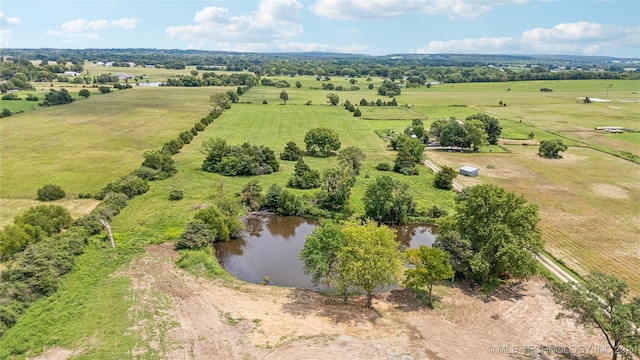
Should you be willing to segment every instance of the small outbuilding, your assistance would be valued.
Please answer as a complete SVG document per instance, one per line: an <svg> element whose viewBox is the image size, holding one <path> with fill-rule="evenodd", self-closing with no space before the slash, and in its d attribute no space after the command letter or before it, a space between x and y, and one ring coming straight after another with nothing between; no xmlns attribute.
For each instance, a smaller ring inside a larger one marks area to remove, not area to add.
<svg viewBox="0 0 640 360"><path fill-rule="evenodd" d="M478 176L479 170L480 169L470 166L464 166L460 168L459 171L460 174L465 176L474 177Z"/></svg>

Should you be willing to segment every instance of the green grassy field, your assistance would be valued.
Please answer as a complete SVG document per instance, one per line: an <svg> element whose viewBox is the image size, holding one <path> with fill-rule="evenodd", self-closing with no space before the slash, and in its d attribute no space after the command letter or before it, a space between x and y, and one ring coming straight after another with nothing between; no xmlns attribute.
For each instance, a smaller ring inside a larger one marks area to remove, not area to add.
<svg viewBox="0 0 640 360"><path fill-rule="evenodd" d="M521 139L534 131L536 141L563 135L571 145L587 141L614 149L630 149L637 154L638 133L604 134L592 130L602 119L614 119L625 126L637 126L640 116L636 82L604 82L590 81L472 84L443 84L427 89L405 89L397 101L410 107L363 108L363 119L355 118L343 108L326 105L326 91L309 89L319 85L315 78L301 77L302 89L295 89L296 78L286 78L292 85L287 106L279 98L280 89L268 87L253 88L237 103L173 157L180 172L168 180L152 183L149 192L134 199L112 223L117 249L107 249L104 236L95 237L55 295L37 302L0 341L0 349L37 350L57 346L85 350L78 358L135 357L135 349L149 348L133 328L141 319L152 318L154 309L140 309L132 320L130 307L140 300L125 275L132 257L140 253L145 245L175 240L195 212L192 206L213 201L220 189L234 195L249 181L248 177L229 178L201 171L203 140L220 136L235 145L246 141L258 145L268 145L278 154L291 139L302 146L306 130L319 126L335 128L344 146L361 146L368 157L351 196L355 211L362 211L361 198L365 188L379 173L374 166L383 160L391 164L396 156L373 130L404 129L413 118L424 117L426 124L439 117L462 117L482 111L499 118L506 137ZM100 96L63 106L40 109L0 120L0 217L3 225L35 201L36 190L46 183L60 184L72 197L79 192L95 192L109 182L139 167L144 149L155 148L189 128L210 110L208 95L222 88L138 88ZM521 194L539 205L546 250L582 275L597 268L626 280L635 294L640 293L640 275L636 272L640 256L638 216L640 166L586 147L571 147L562 160L545 160L536 156L537 146L507 146L511 153L427 153L428 158L444 166L476 165L482 170L479 179L458 178L465 185L488 182ZM433 174L425 169L419 176L390 175L409 183L421 209L434 204L450 208L453 204L453 193L432 189ZM380 97L359 78L360 91L336 92L343 101L375 100ZM293 171L293 163L281 161L281 171L259 178L264 190L272 183L284 184ZM582 104L574 100L588 91L595 98L600 90L608 90L612 103ZM321 170L336 165L336 158L318 159L306 157L305 161L313 168ZM64 206L77 208L76 215L92 205L89 201L64 199ZM168 201L168 193L174 189L184 190L185 196L181 201ZM540 94L541 86L555 89L552 94ZM348 85L345 79L333 79L334 84ZM161 309L163 299L154 299ZM498 100L509 104L499 108ZM610 117L622 111L623 117ZM313 106L303 105L311 99Z"/></svg>
<svg viewBox="0 0 640 360"><path fill-rule="evenodd" d="M0 142L3 150L0 159L0 198L35 199L37 189L47 183L54 183L63 187L70 196L88 192L94 193L111 180L127 174L140 165L143 151L160 146L182 131L190 129L209 109L208 96L214 89L147 89L140 88L116 92L112 94L95 96L63 106L56 106L0 119Z"/></svg>

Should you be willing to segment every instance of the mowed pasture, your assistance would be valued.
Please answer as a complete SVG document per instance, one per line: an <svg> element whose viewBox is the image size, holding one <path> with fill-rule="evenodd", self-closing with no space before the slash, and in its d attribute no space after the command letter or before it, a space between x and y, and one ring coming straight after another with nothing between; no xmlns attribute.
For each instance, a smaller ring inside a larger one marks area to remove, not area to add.
<svg viewBox="0 0 640 360"><path fill-rule="evenodd" d="M341 106L333 107L327 104L326 94L332 92L357 105L361 98L389 100L368 89L366 79L357 79L361 90L341 92L311 89L323 83L312 77L280 77L291 83L287 105L278 97L282 89L262 86L252 89L236 104L175 156L179 172L174 178L152 184L151 191L132 203L115 222L119 239L159 242L176 237L192 214L193 205L211 201L220 190L236 195L251 178L229 178L201 171L201 145L206 138L222 137L235 146L245 142L268 146L278 154L289 140L304 148L304 134L311 128L320 126L333 128L339 133L343 146L358 146L364 149L368 159L352 193L352 206L356 212L363 212L361 198L367 185L382 173L374 169L376 164L383 161L393 163L396 155L374 131L389 128L400 132L415 118L422 118L427 126L437 118L454 116L460 118L479 112L485 112L500 119L505 137L522 140L532 131L536 134L531 146L508 146L511 154L426 153L438 164L457 167L464 164L480 166L481 176L475 180L459 179L469 185L485 180L525 195L529 200L540 204L543 229L548 251L583 274L592 269L600 269L618 275L628 281L636 293L640 291L640 275L635 274L640 257L638 201L640 166L585 147L571 147L563 160L540 160L536 154L538 141L562 136L569 145L584 144L584 133L593 137L589 141L613 149L638 153L639 133L626 133L619 137L594 131L598 124L636 128L640 120L639 83L622 81L585 81L461 84L440 84L427 89L405 89L398 98L399 107L360 107L364 116L356 118ZM47 183L58 183L73 197L79 193L97 191L108 182L133 170L141 163L143 150L158 147L189 128L210 110L208 95L226 88L162 88L137 88L89 98L72 104L29 112L0 120L1 159L0 192L4 205L13 198L22 202L11 206L18 210L26 199L34 199L37 189ZM420 209L433 205L453 207L452 193L433 189L433 175L425 168L418 177L391 174L396 178L409 183ZM293 171L294 163L281 161L281 171L259 178L264 190L273 183L284 185ZM310 166L321 171L337 164L336 157L321 159L304 157ZM577 99L581 96L601 96L607 92L611 103L584 104ZM166 199L171 188L185 190L185 200L173 203ZM334 85L350 86L346 78L331 79ZM3 211L4 223L15 215ZM552 88L554 93L540 93L542 87ZM294 85L298 79L303 85L299 90ZM372 79L376 86L383 80ZM496 165L490 172L486 165ZM508 104L500 108L498 101Z"/></svg>
<svg viewBox="0 0 640 360"><path fill-rule="evenodd" d="M15 216L3 209L21 209L25 199L35 200L37 189L48 183L60 185L67 193L68 199L76 198L79 193L95 193L109 182L132 171L142 163L142 152L148 149L157 148L167 141L176 137L181 132L189 129L210 111L209 94L223 89L136 88L88 98L70 104L45 108L0 119L0 196L3 210L0 223L5 224ZM83 199L70 207L86 203Z"/></svg>
<svg viewBox="0 0 640 360"><path fill-rule="evenodd" d="M316 105L310 106L289 104L285 105L269 104L234 104L232 108L212 124L187 147L174 157L182 170L187 174L184 179L201 178L209 187L209 192L213 192L216 184L223 183L232 193L241 191L242 187L253 178L244 177L232 178L201 172L200 167L205 156L200 152L202 142L208 138L219 137L227 140L228 144L239 145L247 141L251 144L268 146L277 153L282 152L288 141L295 141L300 148L305 148L304 138L307 131L317 127L333 128L339 135L342 147L355 146L361 148L367 157L352 193L351 203L355 211L362 213L364 209L361 200L365 188L378 176L387 174L412 185L412 193L419 206L424 208L434 205L449 207L452 205L452 193L445 191L437 190L432 187L433 174L425 169L419 176L403 176L388 172L380 172L374 168L380 161L392 164L395 160L395 152L389 149L385 141L380 138L362 121L343 108L326 105ZM272 184L276 183L284 187L294 170L295 162L280 160L280 170L275 173L258 177L265 191ZM338 165L338 160L335 156L320 158L305 156L304 161L313 169L321 171ZM311 194L317 190L291 190L297 193L306 193ZM179 173L175 179L181 178Z"/></svg>

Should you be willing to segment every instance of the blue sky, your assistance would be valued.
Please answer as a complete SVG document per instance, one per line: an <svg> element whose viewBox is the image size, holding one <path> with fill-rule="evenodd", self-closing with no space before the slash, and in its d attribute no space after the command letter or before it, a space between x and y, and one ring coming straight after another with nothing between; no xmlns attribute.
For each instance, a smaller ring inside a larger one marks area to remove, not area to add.
<svg viewBox="0 0 640 360"><path fill-rule="evenodd" d="M134 0L84 0L66 1L2 0L0 7L0 46L7 48L141 48L279 52L323 51L379 55L399 53L529 54L565 54L640 57L640 1L608 1L476 0L228 0L224 1Z"/></svg>

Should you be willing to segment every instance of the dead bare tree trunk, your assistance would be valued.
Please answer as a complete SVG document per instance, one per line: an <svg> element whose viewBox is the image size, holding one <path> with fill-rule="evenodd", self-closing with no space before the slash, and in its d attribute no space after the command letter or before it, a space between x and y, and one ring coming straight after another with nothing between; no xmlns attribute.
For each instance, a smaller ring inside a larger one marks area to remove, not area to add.
<svg viewBox="0 0 640 360"><path fill-rule="evenodd" d="M102 219L100 219L100 223L105 227L108 233L111 248L115 248L115 245L111 229L109 224L106 220Z"/></svg>

